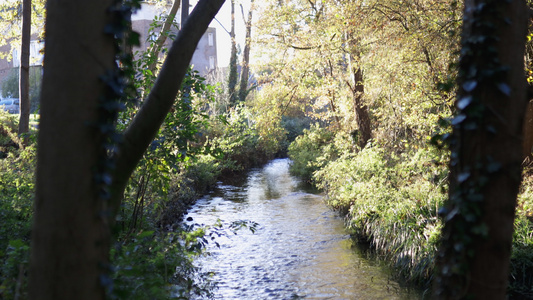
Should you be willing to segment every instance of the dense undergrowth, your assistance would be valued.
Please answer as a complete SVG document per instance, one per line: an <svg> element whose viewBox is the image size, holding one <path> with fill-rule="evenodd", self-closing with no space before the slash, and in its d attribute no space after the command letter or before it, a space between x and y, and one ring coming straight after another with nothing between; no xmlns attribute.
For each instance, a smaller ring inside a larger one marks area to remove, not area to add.
<svg viewBox="0 0 533 300"><path fill-rule="evenodd" d="M198 75L192 72L188 79L194 90L188 107L182 107L183 101L178 102L130 180L117 221L114 246L110 254L112 265L108 295L112 299L153 299L188 298L193 295L209 298L215 284L193 264L195 257L202 255L206 244L210 242L214 232L233 230L216 224L184 228L179 224L185 212L193 202L216 184L220 177L238 173L272 159L279 149L278 142L265 148L265 140L260 137L250 109L244 106L238 106L218 115L207 115L203 113L210 102L208 87ZM33 198L35 189L36 146L35 139L29 138L30 144L23 147L15 133L17 122L15 116L0 112L0 149L2 156L0 160L0 245L0 299L26 299Z"/></svg>
<svg viewBox="0 0 533 300"><path fill-rule="evenodd" d="M289 147L289 154L293 161L291 168L293 173L305 177L328 194L327 203L345 217L346 224L355 238L361 242L370 244L372 251L396 269L401 278L424 288L429 288L433 272L433 264L443 222L439 217L439 209L447 196L447 153L432 146L423 147L409 146L400 151L393 151L375 141L360 150L350 136L340 134L334 135L322 128L312 126ZM509 292L511 299L530 299L533 295L533 177L525 175L520 196L515 228Z"/></svg>

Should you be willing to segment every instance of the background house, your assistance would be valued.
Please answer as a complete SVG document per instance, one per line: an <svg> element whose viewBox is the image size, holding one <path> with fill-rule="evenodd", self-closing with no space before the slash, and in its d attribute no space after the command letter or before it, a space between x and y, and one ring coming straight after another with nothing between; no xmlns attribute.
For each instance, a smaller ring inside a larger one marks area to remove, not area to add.
<svg viewBox="0 0 533 300"><path fill-rule="evenodd" d="M217 67L217 51L216 28L210 26L202 37L198 44L195 52L191 61L191 65L203 76L207 76L209 73L214 72ZM154 22L154 18L162 13L168 13L168 8L161 9L154 5L147 3L143 3L141 10L132 16L132 28L141 35L141 43L140 47L135 47L133 52L146 50L149 44L149 40L155 40L158 36L157 32L150 33L151 24ZM175 19L178 27L181 27L181 13L179 10ZM176 35L180 29L173 25L171 28L171 35ZM167 39L165 46L169 47L172 41Z"/></svg>
<svg viewBox="0 0 533 300"><path fill-rule="evenodd" d="M207 76L210 72L214 72L217 67L217 43L216 30L214 27L210 27L200 40L192 59L191 63L194 69L198 71L202 76ZM155 39L158 35L149 35L150 29L150 25L154 22L154 18L164 13L168 13L169 7L158 7L155 5L147 3L142 3L142 9L132 16L132 25L133 29L141 34L141 46L134 48L134 52L146 50L148 45L148 39ZM0 96L1 94L1 83L5 81L9 76L16 72L20 64L20 50L18 45L12 44L8 44L0 47L0 53L7 56L0 59ZM45 44L34 35L31 42L30 49L30 65L34 68L42 68L43 58L42 50ZM178 11L175 21L180 27L181 11ZM180 29L174 26L172 30L175 36ZM171 40L167 40L166 46L170 48Z"/></svg>

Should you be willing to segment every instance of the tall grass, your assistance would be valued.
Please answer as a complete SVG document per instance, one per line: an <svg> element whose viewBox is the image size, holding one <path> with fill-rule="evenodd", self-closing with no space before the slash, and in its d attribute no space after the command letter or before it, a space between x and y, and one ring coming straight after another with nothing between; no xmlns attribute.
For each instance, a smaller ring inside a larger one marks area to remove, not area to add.
<svg viewBox="0 0 533 300"><path fill-rule="evenodd" d="M326 134L313 127L300 137L290 147L289 156L294 160L293 167L304 173L312 169L312 179L316 185L327 193L327 204L345 216L346 225L358 240L369 244L379 257L394 267L402 278L422 286L429 286L432 278L435 257L443 223L438 216L439 209L447 197L447 153L431 147L421 148L414 146L405 147L402 151L395 152L375 142L371 143L361 150L356 147L350 137L339 133L327 140L322 139ZM514 299L533 299L533 176L526 172L519 196L515 225L515 230L510 270L509 298ZM302 150L306 155L291 155Z"/></svg>
<svg viewBox="0 0 533 300"><path fill-rule="evenodd" d="M405 279L418 283L425 283L431 278L433 257L436 250L440 229L442 224L438 217L438 208L443 202L446 196L442 181L445 176L445 170L432 162L440 156L427 149L415 150L398 156L389 154L377 145L372 145L357 153L348 153L329 163L313 174L318 187L328 191L328 204L345 215L347 224L357 238L368 242L380 257L392 263Z"/></svg>

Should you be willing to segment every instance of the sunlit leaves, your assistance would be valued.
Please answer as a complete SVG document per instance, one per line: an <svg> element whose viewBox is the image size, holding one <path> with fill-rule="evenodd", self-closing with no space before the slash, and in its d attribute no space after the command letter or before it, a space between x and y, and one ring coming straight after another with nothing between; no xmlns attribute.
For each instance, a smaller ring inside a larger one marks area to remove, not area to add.
<svg viewBox="0 0 533 300"><path fill-rule="evenodd" d="M350 81L348 53L355 54L356 63L363 69L365 93L364 102L369 106L373 126L377 131L376 137L393 143L405 138L422 141L429 135L439 117L450 115L453 101L454 85L445 90L438 88L439 84L450 81L454 71L448 67L458 58L454 53L458 45L457 29L460 21L460 7L454 6L455 1L392 1L376 0L360 2L346 1L321 1L319 21L312 22L315 10L308 1L285 1L281 7L278 1L266 1L262 3L263 16L258 23L258 43L270 60L267 68L272 71L260 81L288 88L296 87L291 105L304 105L307 115L333 123L338 117L346 130L351 130L355 124L350 90L346 82ZM287 101L287 97L281 97L279 101Z"/></svg>

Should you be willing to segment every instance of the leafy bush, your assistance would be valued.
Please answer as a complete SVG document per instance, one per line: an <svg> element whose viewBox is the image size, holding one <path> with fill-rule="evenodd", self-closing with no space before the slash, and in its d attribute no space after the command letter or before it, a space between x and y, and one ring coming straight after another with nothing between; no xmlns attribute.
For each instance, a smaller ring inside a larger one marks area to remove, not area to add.
<svg viewBox="0 0 533 300"><path fill-rule="evenodd" d="M28 269L30 234L33 206L35 159L35 145L29 145L23 149L10 151L5 158L0 159L0 219L2 223L0 227L0 298L5 299L15 298L16 293L23 298L26 293L26 273Z"/></svg>
<svg viewBox="0 0 533 300"><path fill-rule="evenodd" d="M446 169L438 166L433 162L442 160L439 154L427 149L412 150L397 157L393 154L388 154L381 146L371 144L359 152L344 152L338 159L330 161L314 173L314 178L319 188L327 191L329 205L346 215L348 226L356 237L363 241L368 241L377 253L395 266L406 279L420 283L426 282L431 277L434 258L442 224L437 215L439 207L446 197L443 180L446 176Z"/></svg>
<svg viewBox="0 0 533 300"><path fill-rule="evenodd" d="M526 172L525 173L520 193L518 199L517 213L516 214L512 253L510 267L510 278L509 293L510 299L529 299L533 298L533 177Z"/></svg>
<svg viewBox="0 0 533 300"><path fill-rule="evenodd" d="M292 161L290 168L290 172L294 175L298 176L306 180L310 180L313 173L321 167L317 163L318 157L322 155L324 147L333 140L333 134L326 129L322 128L317 124L308 129L303 130L304 134L296 138L293 143L290 144L288 151L289 156Z"/></svg>
<svg viewBox="0 0 533 300"><path fill-rule="evenodd" d="M112 299L167 299L171 298L188 299L192 295L200 296L204 298L211 297L212 284L208 279L207 274L201 273L199 269L193 265L193 258L202 252L197 250L203 247L196 247L197 237L204 236L201 230L197 232L180 232L176 233L147 231L141 232L129 238L125 236L117 244L110 254L116 267L113 276L113 286L109 293Z"/></svg>
<svg viewBox="0 0 533 300"><path fill-rule="evenodd" d="M291 117L283 116L282 119L281 124L284 129L287 133L286 139L280 144L281 152L288 155L288 147L298 136L303 135L305 129L310 129L311 125L311 119L304 117L299 118L295 117Z"/></svg>
<svg viewBox="0 0 533 300"><path fill-rule="evenodd" d="M277 147L269 147L268 144L272 143L268 136L262 136L252 113L248 108L242 105L238 105L230 110L222 121L214 122L213 126L206 135L212 148L216 148L224 158L220 160L221 171L226 174L240 172L248 168L260 165L273 157L277 151Z"/></svg>

